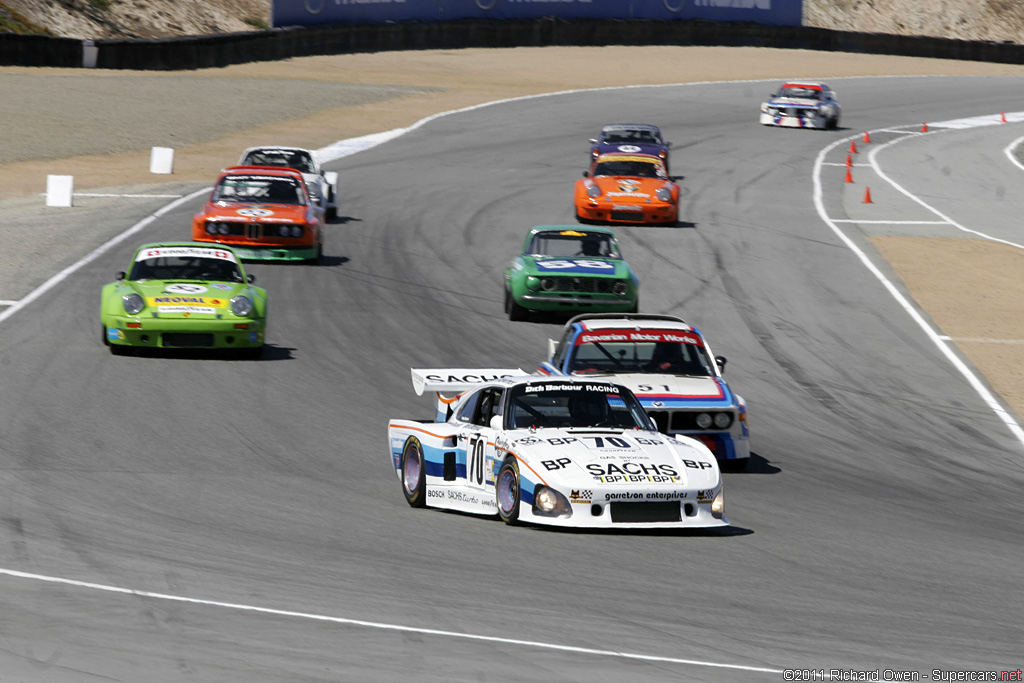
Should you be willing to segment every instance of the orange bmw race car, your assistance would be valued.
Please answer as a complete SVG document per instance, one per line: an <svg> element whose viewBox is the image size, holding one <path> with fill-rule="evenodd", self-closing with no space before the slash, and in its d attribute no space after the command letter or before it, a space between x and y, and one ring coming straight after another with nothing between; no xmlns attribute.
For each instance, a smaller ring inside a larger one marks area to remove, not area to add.
<svg viewBox="0 0 1024 683"><path fill-rule="evenodd" d="M203 210L193 216L193 241L230 245L240 258L255 260L304 260L318 262L322 254L322 211L311 199L300 171L280 167L235 166L224 169Z"/></svg>
<svg viewBox="0 0 1024 683"><path fill-rule="evenodd" d="M574 198L576 217L581 223L597 222L608 223L626 222L635 223L675 224L678 218L679 186L670 179L663 159L650 155L617 153L600 155L594 161L589 171L585 171L582 179L576 181Z"/></svg>

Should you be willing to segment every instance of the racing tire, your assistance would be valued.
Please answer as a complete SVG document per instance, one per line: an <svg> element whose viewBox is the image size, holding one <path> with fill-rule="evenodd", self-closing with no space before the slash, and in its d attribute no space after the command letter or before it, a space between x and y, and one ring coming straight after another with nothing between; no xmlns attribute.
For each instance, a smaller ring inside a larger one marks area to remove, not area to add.
<svg viewBox="0 0 1024 683"><path fill-rule="evenodd" d="M404 445L401 460L401 480L403 493L409 505L415 508L422 508L426 506L425 474L425 461L421 444L416 437L409 437Z"/></svg>
<svg viewBox="0 0 1024 683"><path fill-rule="evenodd" d="M101 324L101 335L102 343L106 346L111 346L107 334L107 330L106 326Z"/></svg>
<svg viewBox="0 0 1024 683"><path fill-rule="evenodd" d="M519 514L521 498L519 470L515 460L510 458L502 464L495 482L495 489L497 508L499 516L506 524L515 525L519 523Z"/></svg>
<svg viewBox="0 0 1024 683"><path fill-rule="evenodd" d="M634 314L638 313L639 309L639 299L637 299L634 304L627 312L633 314Z"/></svg>
<svg viewBox="0 0 1024 683"><path fill-rule="evenodd" d="M521 306L516 301L507 287L505 293L505 311L508 316L510 321L526 321L529 316L529 310Z"/></svg>

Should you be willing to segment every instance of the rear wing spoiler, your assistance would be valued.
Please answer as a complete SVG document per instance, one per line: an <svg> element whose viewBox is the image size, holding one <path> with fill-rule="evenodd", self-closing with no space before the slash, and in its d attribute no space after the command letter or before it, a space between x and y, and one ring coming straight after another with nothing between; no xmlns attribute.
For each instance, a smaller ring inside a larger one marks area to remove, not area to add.
<svg viewBox="0 0 1024 683"><path fill-rule="evenodd" d="M450 415L450 408L462 393L486 382L506 377L524 376L530 374L518 368L489 368L485 369L445 368L411 368L412 384L417 395L422 395L426 392L434 392L436 396L435 419L438 423L446 421Z"/></svg>

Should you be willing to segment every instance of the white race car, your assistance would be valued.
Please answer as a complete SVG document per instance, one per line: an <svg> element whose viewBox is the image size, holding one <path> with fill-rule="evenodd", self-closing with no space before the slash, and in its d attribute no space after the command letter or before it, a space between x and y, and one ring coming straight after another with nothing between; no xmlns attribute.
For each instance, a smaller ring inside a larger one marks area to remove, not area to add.
<svg viewBox="0 0 1024 683"><path fill-rule="evenodd" d="M261 146L246 149L241 156L240 165L255 166L273 166L293 168L301 172L313 201L320 207L327 221L337 216L337 193L338 173L322 170L314 152L304 148L284 146Z"/></svg>
<svg viewBox="0 0 1024 683"><path fill-rule="evenodd" d="M841 110L834 91L825 83L818 81L787 81L761 105L760 116L760 124L767 125L800 128L829 129L837 128L840 122Z"/></svg>
<svg viewBox="0 0 1024 683"><path fill-rule="evenodd" d="M499 517L507 523L525 522L568 527L607 528L692 528L725 526L723 482L715 457L702 443L684 436L673 437L660 434L633 394L623 386L606 381L525 376L518 370L412 370L415 391L438 391L438 411L447 420L434 422L394 419L388 423L389 451L406 500L413 507L428 506Z"/></svg>

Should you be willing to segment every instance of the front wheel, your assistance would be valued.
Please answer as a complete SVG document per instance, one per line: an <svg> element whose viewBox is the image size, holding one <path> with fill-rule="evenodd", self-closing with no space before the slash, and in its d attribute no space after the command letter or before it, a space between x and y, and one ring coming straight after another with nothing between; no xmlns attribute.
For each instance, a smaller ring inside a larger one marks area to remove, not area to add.
<svg viewBox="0 0 1024 683"><path fill-rule="evenodd" d="M505 311L508 316L510 321L523 321L527 320L530 311L517 303L510 290L506 288L505 293Z"/></svg>
<svg viewBox="0 0 1024 683"><path fill-rule="evenodd" d="M403 493L409 505L415 508L425 508L425 464L421 443L414 437L409 437L403 450L401 461L401 476Z"/></svg>
<svg viewBox="0 0 1024 683"><path fill-rule="evenodd" d="M499 517L507 524L513 525L518 523L520 503L520 480L517 463L510 459L505 461L499 471L495 485L497 506Z"/></svg>

